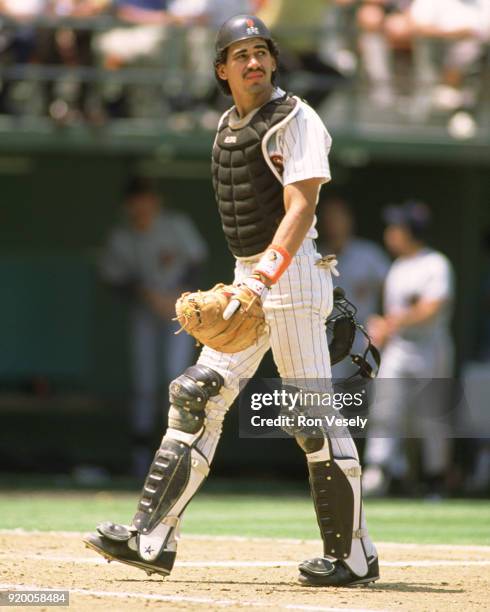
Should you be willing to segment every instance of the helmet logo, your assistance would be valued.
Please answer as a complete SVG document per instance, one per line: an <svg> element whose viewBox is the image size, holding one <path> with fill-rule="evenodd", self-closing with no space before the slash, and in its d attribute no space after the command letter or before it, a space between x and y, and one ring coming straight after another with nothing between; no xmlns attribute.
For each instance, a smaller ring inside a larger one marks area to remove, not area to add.
<svg viewBox="0 0 490 612"><path fill-rule="evenodd" d="M257 26L256 28L255 22L251 19L247 19L246 21L246 25L248 26L246 30L247 35L259 35L259 30Z"/></svg>

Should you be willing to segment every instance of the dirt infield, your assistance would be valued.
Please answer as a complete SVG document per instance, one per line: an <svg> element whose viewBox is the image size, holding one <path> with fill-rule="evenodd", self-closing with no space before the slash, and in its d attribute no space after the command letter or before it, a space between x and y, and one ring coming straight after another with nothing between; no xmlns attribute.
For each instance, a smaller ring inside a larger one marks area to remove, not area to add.
<svg viewBox="0 0 490 612"><path fill-rule="evenodd" d="M70 590L70 610L223 609L236 609L359 610L418 610L488 610L488 596L490 592L490 547L477 547L381 544L379 548L381 563L381 581L368 587L324 589L302 587L295 582L297 561L319 554L320 542L229 538L186 537L182 539L177 565L170 578L147 577L144 572L116 563L109 564L82 545L80 534L57 534L1 532L0 537L0 589L41 588Z"/></svg>

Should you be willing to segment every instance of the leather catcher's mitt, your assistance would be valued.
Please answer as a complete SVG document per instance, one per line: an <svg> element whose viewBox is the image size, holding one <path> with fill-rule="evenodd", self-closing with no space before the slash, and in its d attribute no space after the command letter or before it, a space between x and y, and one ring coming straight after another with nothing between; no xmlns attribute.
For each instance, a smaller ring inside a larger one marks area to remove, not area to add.
<svg viewBox="0 0 490 612"><path fill-rule="evenodd" d="M200 343L220 352L231 353L242 351L254 344L266 330L266 323L260 298L245 285L239 286L218 284L208 291L187 292L182 294L176 303L176 315L181 327L178 333L183 330L194 337ZM240 300L240 308L227 320L223 320L223 314L231 299Z"/></svg>

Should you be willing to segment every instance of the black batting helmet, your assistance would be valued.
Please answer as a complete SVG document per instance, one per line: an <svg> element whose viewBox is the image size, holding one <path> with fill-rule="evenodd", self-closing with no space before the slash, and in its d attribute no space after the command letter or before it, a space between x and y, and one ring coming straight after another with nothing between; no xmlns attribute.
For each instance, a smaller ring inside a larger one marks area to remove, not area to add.
<svg viewBox="0 0 490 612"><path fill-rule="evenodd" d="M253 15L241 14L232 17L222 24L217 34L215 42L215 58L214 63L216 79L220 87L225 94L230 95L231 93L228 83L220 78L216 72L216 68L221 64L226 62L226 56L228 47L232 44L239 41L258 37L265 40L271 54L277 61L279 53L276 43L273 39L270 31L264 23L257 17ZM272 76L273 84L275 80L275 71Z"/></svg>
<svg viewBox="0 0 490 612"><path fill-rule="evenodd" d="M215 46L216 54L218 55L234 42L251 38L259 37L268 40L272 40L272 36L269 30L263 22L258 17L251 15L237 15L227 20L221 27L218 32L216 37Z"/></svg>

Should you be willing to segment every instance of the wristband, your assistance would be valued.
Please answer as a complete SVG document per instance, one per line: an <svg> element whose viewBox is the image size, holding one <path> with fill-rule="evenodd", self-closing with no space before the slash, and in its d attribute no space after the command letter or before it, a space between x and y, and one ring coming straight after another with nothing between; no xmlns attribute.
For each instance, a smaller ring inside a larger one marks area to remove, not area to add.
<svg viewBox="0 0 490 612"><path fill-rule="evenodd" d="M272 284L276 283L287 268L291 262L292 258L286 249L277 245L271 244L267 249L259 261L253 273L264 275Z"/></svg>

